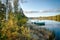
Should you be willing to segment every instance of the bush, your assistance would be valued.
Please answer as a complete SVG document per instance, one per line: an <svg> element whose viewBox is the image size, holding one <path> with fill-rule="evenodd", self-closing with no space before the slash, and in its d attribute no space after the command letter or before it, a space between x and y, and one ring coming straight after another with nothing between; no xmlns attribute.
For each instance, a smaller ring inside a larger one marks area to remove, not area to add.
<svg viewBox="0 0 60 40"><path fill-rule="evenodd" d="M0 30L0 40L25 40L23 39L29 40L30 38L29 29L28 28L23 26L22 24L22 26L18 26L17 22L18 24L19 21L17 20L17 16L16 18L12 12L11 14L10 12L8 21L3 20L1 23ZM23 20L20 20L20 23L22 23L26 21L22 19Z"/></svg>

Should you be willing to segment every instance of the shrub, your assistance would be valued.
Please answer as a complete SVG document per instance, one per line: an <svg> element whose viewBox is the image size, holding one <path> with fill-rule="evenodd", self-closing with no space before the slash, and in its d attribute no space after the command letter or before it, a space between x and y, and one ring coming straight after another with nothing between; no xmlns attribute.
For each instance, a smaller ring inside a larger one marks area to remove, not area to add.
<svg viewBox="0 0 60 40"><path fill-rule="evenodd" d="M30 33L28 28L23 26L22 24L22 26L18 26L17 22L18 24L18 20L17 19L12 12L11 14L10 12L8 21L3 20L1 23L0 30L0 40L25 40L23 39L29 40L30 38L30 34L28 33ZM22 19L20 23L22 22L22 23L26 21Z"/></svg>

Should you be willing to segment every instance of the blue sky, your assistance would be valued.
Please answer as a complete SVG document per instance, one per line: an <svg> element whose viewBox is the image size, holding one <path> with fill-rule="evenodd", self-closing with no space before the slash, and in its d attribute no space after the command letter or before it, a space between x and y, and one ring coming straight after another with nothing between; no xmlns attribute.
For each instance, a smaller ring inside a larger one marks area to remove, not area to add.
<svg viewBox="0 0 60 40"><path fill-rule="evenodd" d="M41 11L41 10L44 11L48 11L49 10L49 12L44 13L45 12L41 13L25 13L25 12L23 13L28 17L33 17L46 16L52 16L58 14L60 14L60 12L55 12L54 10L58 10L59 9L60 11L60 0L25 0L28 2L24 3L21 3L21 8L22 6L23 11ZM51 11L52 9L52 12L50 12ZM53 11L54 11L54 12L53 13Z"/></svg>
<svg viewBox="0 0 60 40"><path fill-rule="evenodd" d="M19 4L20 6L20 8L21 6L23 10L25 15L28 17L34 17L47 16L51 16L60 14L60 0L20 0ZM30 11L38 11L40 13L30 13ZM21 1L27 1L22 3L21 2ZM4 2L5 2L5 0L1 0ZM28 13L26 13L27 10Z"/></svg>

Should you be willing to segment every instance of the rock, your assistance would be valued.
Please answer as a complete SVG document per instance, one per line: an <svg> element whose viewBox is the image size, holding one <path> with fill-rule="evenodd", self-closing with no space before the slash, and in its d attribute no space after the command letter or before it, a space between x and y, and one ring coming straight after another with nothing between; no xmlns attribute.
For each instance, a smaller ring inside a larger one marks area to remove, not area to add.
<svg viewBox="0 0 60 40"><path fill-rule="evenodd" d="M39 26L34 26L30 24L31 25L28 25L30 29L31 30L30 35L31 33L31 40L54 40L55 38L54 33L51 31L45 28L35 28L33 27L37 27ZM31 27L32 28L30 28L30 27Z"/></svg>

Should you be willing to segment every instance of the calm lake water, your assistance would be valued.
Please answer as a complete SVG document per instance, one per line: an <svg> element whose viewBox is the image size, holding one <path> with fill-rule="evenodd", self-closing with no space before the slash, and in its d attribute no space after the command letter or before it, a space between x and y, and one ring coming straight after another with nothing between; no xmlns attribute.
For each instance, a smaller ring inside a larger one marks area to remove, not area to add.
<svg viewBox="0 0 60 40"><path fill-rule="evenodd" d="M56 38L55 40L60 40L60 23L58 22L52 22L54 21L49 22L51 21L47 22L49 21L45 22L46 25L44 26L51 30L54 30Z"/></svg>
<svg viewBox="0 0 60 40"><path fill-rule="evenodd" d="M52 29L55 33L56 39L54 40L60 40L60 22L49 20L29 20L32 22L45 22L45 26L41 26L39 27L44 27L52 31Z"/></svg>

